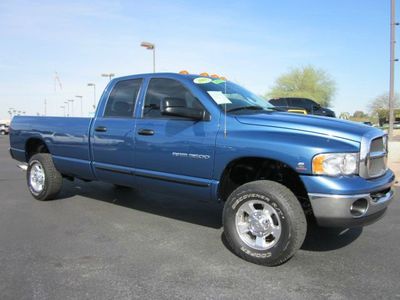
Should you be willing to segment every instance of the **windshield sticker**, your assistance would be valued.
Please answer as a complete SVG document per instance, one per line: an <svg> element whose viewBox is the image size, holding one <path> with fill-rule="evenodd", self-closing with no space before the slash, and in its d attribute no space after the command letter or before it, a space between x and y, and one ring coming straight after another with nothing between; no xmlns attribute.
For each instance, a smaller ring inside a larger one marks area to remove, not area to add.
<svg viewBox="0 0 400 300"><path fill-rule="evenodd" d="M213 80L211 78L203 77L197 77L199 78L195 78L193 81L194 83L199 84L204 84L209 83Z"/></svg>
<svg viewBox="0 0 400 300"><path fill-rule="evenodd" d="M214 84L220 84L226 82L225 80L220 79L216 79L212 81Z"/></svg>
<svg viewBox="0 0 400 300"><path fill-rule="evenodd" d="M207 91L207 92L218 105L223 104L231 104L232 102L220 91Z"/></svg>

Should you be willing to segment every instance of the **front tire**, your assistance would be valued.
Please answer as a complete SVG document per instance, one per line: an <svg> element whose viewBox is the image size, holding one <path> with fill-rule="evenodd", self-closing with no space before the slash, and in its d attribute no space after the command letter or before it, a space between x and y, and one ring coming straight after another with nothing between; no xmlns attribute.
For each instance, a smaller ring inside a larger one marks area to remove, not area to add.
<svg viewBox="0 0 400 300"><path fill-rule="evenodd" d="M246 260L260 265L273 266L279 265L290 259L301 246L305 238L307 228L307 224L304 212L299 202L293 193L286 187L278 183L265 180L261 180L244 184L232 192L224 206L223 219L224 232L226 239L234 252L240 257Z"/></svg>
<svg viewBox="0 0 400 300"><path fill-rule="evenodd" d="M55 167L52 158L50 154L46 153L34 154L29 161L27 171L27 182L29 190L32 195L35 199L43 201L48 200L54 199L60 191L62 186L62 176Z"/></svg>

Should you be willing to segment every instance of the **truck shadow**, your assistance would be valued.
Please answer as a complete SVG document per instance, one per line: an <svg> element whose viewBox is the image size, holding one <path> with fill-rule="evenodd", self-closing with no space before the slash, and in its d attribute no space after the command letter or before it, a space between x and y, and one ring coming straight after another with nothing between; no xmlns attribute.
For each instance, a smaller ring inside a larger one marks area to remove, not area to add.
<svg viewBox="0 0 400 300"><path fill-rule="evenodd" d="M221 203L207 202L202 202L184 198L174 197L150 191L139 191L131 188L119 187L117 188L110 184L95 182L85 183L78 180L71 182L65 180L63 188L58 197L59 200L73 197L77 195L121 206L128 208L178 220L204 226L218 229L222 227L222 210L223 206Z"/></svg>
<svg viewBox="0 0 400 300"><path fill-rule="evenodd" d="M344 247L350 244L358 238L361 234L363 230L362 227L348 228L328 228L318 227L315 223L311 222L308 227L307 234L304 242L301 248L302 250L311 251L315 251L319 252L328 251L339 249Z"/></svg>
<svg viewBox="0 0 400 300"><path fill-rule="evenodd" d="M73 197L77 195L109 203L144 212L211 228L220 229L222 226L222 216L223 204L219 203L205 202L201 202L189 199L169 196L150 191L138 191L134 189L121 187L117 188L112 185L98 182L86 183L77 180L74 182L65 181L63 189L58 198L59 200ZM306 238L301 249L307 251L316 251L320 252L338 249L347 246L359 237L362 232L362 228L353 228L349 229L339 228L322 228L311 222L308 227ZM229 249L231 249L226 241L223 232L221 238L225 246Z"/></svg>

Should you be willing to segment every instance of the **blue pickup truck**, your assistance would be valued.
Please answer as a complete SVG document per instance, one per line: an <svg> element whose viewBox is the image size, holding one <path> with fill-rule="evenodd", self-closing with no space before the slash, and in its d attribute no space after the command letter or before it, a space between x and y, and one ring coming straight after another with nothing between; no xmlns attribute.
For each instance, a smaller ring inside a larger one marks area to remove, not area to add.
<svg viewBox="0 0 400 300"><path fill-rule="evenodd" d="M340 227L361 226L377 221L385 212L393 196L394 173L387 167L387 138L384 132L372 127L331 118L291 114L279 111L266 101L238 85L225 79L197 75L169 73L156 73L128 76L114 79L109 83L102 95L94 118L37 117L19 116L13 118L10 129L10 154L15 159L26 164L28 188L33 197L39 200L48 200L56 197L62 186L63 179L99 180L121 186L155 190L165 193L175 194L185 198L224 202L223 225L226 239L237 255L251 262L269 266L281 264L294 255L304 241L308 222L315 221L322 226Z"/></svg>

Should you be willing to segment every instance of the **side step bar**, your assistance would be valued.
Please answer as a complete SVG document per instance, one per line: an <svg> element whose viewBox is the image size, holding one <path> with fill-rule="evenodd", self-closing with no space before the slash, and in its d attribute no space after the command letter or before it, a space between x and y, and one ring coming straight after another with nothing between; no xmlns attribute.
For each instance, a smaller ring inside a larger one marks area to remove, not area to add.
<svg viewBox="0 0 400 300"><path fill-rule="evenodd" d="M21 170L26 171L27 171L28 165L26 164L17 164L17 165Z"/></svg>

